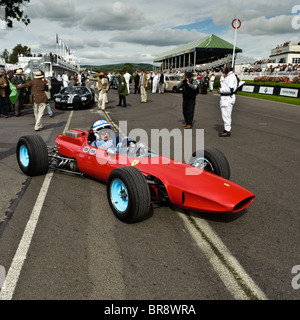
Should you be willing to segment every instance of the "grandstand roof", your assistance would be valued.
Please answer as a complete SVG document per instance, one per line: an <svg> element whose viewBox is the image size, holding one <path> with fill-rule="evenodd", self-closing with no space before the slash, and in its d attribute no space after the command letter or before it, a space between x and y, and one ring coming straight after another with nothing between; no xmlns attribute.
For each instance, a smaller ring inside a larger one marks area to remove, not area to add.
<svg viewBox="0 0 300 320"><path fill-rule="evenodd" d="M156 61L163 60L170 57L184 54L185 53L194 52L194 51L206 53L228 54L232 53L234 45L230 43L213 34L195 41L182 45L161 54L154 60ZM237 47L235 49L235 53L241 52L243 50Z"/></svg>

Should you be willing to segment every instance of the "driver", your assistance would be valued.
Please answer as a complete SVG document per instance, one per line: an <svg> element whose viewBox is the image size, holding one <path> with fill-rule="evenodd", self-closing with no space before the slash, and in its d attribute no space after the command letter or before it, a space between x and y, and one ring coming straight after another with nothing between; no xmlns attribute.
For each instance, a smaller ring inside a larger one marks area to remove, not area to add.
<svg viewBox="0 0 300 320"><path fill-rule="evenodd" d="M111 126L107 121L103 120L98 120L93 124L92 129L96 138L96 140L91 143L91 145L98 148L107 150L108 149L114 147L116 147L116 141L115 134L111 127Z"/></svg>

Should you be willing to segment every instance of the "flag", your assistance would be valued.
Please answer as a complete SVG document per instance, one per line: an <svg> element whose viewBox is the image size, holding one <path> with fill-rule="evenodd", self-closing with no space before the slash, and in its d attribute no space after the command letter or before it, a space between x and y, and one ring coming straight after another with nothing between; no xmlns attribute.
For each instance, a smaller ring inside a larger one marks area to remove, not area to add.
<svg viewBox="0 0 300 320"><path fill-rule="evenodd" d="M56 34L56 42L58 45L58 34Z"/></svg>

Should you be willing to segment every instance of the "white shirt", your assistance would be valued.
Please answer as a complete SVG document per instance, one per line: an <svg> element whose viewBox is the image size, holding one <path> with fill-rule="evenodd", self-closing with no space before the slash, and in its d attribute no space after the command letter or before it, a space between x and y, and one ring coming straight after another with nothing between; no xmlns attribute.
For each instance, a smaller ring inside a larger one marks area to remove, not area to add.
<svg viewBox="0 0 300 320"><path fill-rule="evenodd" d="M129 83L131 76L129 73L125 73L124 76L126 82Z"/></svg>
<svg viewBox="0 0 300 320"><path fill-rule="evenodd" d="M231 71L225 76L223 81L220 81L221 84L220 93L231 93L232 91L235 92L237 88L237 79L234 73ZM232 89L234 90L231 90Z"/></svg>

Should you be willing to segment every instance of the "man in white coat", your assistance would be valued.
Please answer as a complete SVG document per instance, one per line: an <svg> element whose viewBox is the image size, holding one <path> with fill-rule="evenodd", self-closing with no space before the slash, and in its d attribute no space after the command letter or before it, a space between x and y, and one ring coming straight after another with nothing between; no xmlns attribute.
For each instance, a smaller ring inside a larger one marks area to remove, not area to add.
<svg viewBox="0 0 300 320"><path fill-rule="evenodd" d="M215 78L214 74L212 72L211 78L210 76L209 87L211 93L213 91Z"/></svg>
<svg viewBox="0 0 300 320"><path fill-rule="evenodd" d="M156 93L157 91L159 80L159 76L157 72L155 71L153 78L152 91L152 93Z"/></svg>
<svg viewBox="0 0 300 320"><path fill-rule="evenodd" d="M124 75L124 77L126 82L128 94L130 93L130 89L129 87L130 83L131 75L127 70L125 74Z"/></svg>
<svg viewBox="0 0 300 320"><path fill-rule="evenodd" d="M62 77L63 85L64 87L68 87L70 82L69 79L67 72L68 71L65 71Z"/></svg>
<svg viewBox="0 0 300 320"><path fill-rule="evenodd" d="M231 126L232 120L231 116L233 108L236 98L235 94L237 89L237 79L231 67L231 63L227 63L229 64L224 65L223 71L225 75L224 79L221 83L221 87L219 91L220 93L220 105L222 117L224 124L224 131L219 133L219 137L229 137L231 134Z"/></svg>

